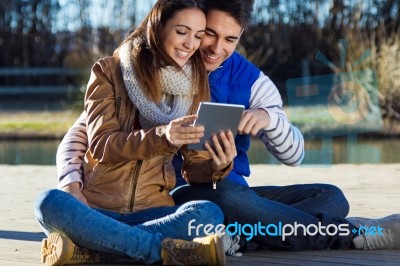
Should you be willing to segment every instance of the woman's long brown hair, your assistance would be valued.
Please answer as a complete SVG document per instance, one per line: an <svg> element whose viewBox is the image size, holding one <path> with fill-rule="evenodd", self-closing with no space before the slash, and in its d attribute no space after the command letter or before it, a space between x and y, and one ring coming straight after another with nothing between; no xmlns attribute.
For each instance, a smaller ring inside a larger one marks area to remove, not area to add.
<svg viewBox="0 0 400 266"><path fill-rule="evenodd" d="M134 59L132 62L137 76L145 94L149 99L157 103L161 101L162 89L160 75L160 68L167 65L175 66L178 70L182 71L180 66L165 52L163 44L162 34L162 30L168 20L173 18L176 13L185 9L196 8L200 9L205 13L205 6L203 0L159 0L154 6L135 31L130 34L115 51L114 56L118 53L119 48L125 43L133 40L134 46L132 53ZM192 83L194 94L194 99L190 113L194 113L200 101L210 101L210 95L208 77L199 50L197 50L190 59L192 64Z"/></svg>

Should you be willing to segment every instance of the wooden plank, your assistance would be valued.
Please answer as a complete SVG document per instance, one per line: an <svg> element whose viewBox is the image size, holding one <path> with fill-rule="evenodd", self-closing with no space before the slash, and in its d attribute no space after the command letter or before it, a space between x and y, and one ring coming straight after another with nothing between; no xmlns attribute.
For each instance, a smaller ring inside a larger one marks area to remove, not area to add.
<svg viewBox="0 0 400 266"><path fill-rule="evenodd" d="M400 255L398 250L376 250L367 252L363 250L349 250L311 251L292 252L282 251L268 251L263 250L246 254L245 253L243 258L238 258L238 261L245 262L247 256L251 262L274 262L276 261L280 263L297 265L300 263L306 265L326 265L330 264L341 265L356 265L364 265L368 266L380 264L387 265L392 265L399 262L399 257Z"/></svg>
<svg viewBox="0 0 400 266"><path fill-rule="evenodd" d="M41 265L40 260L40 247L43 234L33 214L33 203L41 191L55 187L56 181L56 171L55 166L14 166L0 165L1 184L0 189L0 266L12 266ZM268 182L272 184L291 184L302 181L311 182L322 179L318 173L324 173L323 181L334 184L342 188L349 199L353 215L373 217L385 215L398 211L396 204L400 200L399 189L399 181L400 163L391 165L335 165L328 169L306 169L281 166L261 165L252 165L253 174L252 185L262 185L266 183L264 175L268 172ZM262 249L254 252L247 252L241 257L227 257L227 265L250 265L254 266L263 265L305 265L310 266L333 265L344 265L383 266L400 265L400 250L330 250L293 252ZM96 265L131 265L131 261L122 261L117 263L102 263ZM376 179L376 176L384 176L385 178Z"/></svg>

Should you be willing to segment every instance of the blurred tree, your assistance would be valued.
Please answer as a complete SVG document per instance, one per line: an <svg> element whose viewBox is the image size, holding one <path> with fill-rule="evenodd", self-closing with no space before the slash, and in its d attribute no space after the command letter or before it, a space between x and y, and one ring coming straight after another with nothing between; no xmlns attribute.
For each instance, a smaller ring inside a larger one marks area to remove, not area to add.
<svg viewBox="0 0 400 266"><path fill-rule="evenodd" d="M135 26L137 22L137 14L140 6L144 9L151 7L152 1L143 2L134 0L117 0L113 1L103 0L72 0L68 1L50 0L17 0L13 1L0 1L0 66L28 67L53 65L86 68L100 57L111 54L131 27Z"/></svg>
<svg viewBox="0 0 400 266"><path fill-rule="evenodd" d="M116 1L100 0L97 1L95 6L92 1L82 0L77 0L73 1L69 1L67 5L69 5L68 9L76 9L81 11L75 14L75 22L73 34L74 38L70 39L69 52L65 59L65 64L69 66L77 67L85 69L89 69L92 64L99 58L112 54L114 50L124 38L130 28L134 27L137 23L138 1L134 0L114 0Z"/></svg>
<svg viewBox="0 0 400 266"><path fill-rule="evenodd" d="M389 29L391 32L395 32L399 29L400 25L400 0L388 0L386 1L378 1L379 8L379 12L377 15L383 19L384 23Z"/></svg>
<svg viewBox="0 0 400 266"><path fill-rule="evenodd" d="M400 18L400 0L256 0L252 25L250 30L246 31L241 40L239 50L269 75L284 96L285 84L287 79L308 75L328 74L340 69L331 69L314 58L319 50L337 66L341 67L342 58L337 44L339 40L348 38L352 32L362 32L363 40L379 53L388 39L399 34ZM55 66L81 68L87 71L98 58L111 54L125 36L149 10L155 1L129 0L62 0L13 0L15 1L0 1L0 66ZM364 52L361 45L354 45L359 51L352 49L347 59L352 61Z"/></svg>
<svg viewBox="0 0 400 266"><path fill-rule="evenodd" d="M55 46L55 40L53 24L55 20L59 7L58 0L32 0L30 1L18 0L12 1L0 1L0 25L1 29L0 36L0 64L3 66L36 66L49 65L49 58L54 60L54 52L51 48Z"/></svg>
<svg viewBox="0 0 400 266"><path fill-rule="evenodd" d="M373 47L379 51L387 42L399 33L400 11L400 0L275 0L256 0L252 27L244 35L241 41L240 51L267 73L277 85L282 95L285 96L285 83L287 79L310 75L315 75L331 73L337 71L343 71L342 59L349 61L358 59L365 50L366 46L358 45L358 50L352 49L348 51L346 58L342 58L338 43L340 39L347 39L352 32L363 32L363 37L372 42ZM324 54L337 68L332 68L314 59L318 51Z"/></svg>

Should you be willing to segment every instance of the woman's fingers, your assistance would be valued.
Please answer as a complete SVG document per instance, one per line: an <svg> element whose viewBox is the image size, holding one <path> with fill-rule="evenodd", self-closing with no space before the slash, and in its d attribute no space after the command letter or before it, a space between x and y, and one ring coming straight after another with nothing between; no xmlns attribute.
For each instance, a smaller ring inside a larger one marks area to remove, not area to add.
<svg viewBox="0 0 400 266"><path fill-rule="evenodd" d="M200 142L200 140L204 135L204 127L200 126L191 126L197 117L196 115L192 115L179 118L171 121L167 128L167 138L175 145L180 145L187 144L196 143Z"/></svg>
<svg viewBox="0 0 400 266"><path fill-rule="evenodd" d="M178 126L179 124L182 128L182 126L188 126L192 124L196 120L197 116L198 115L188 115L190 116L186 116L172 120L170 123L170 124Z"/></svg>
<svg viewBox="0 0 400 266"><path fill-rule="evenodd" d="M219 166L220 165L226 165L233 161L237 154L233 135L231 131L226 132L220 132L218 136L213 136L212 139L213 144L212 146L207 142L205 146L207 150L208 150L215 165Z"/></svg>

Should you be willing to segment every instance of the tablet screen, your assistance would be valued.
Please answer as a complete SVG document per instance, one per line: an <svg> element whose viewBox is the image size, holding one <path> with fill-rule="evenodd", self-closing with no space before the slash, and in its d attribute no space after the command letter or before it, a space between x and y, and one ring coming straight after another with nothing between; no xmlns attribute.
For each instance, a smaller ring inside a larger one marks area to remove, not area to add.
<svg viewBox="0 0 400 266"><path fill-rule="evenodd" d="M187 149L201 150L205 150L204 143L206 140L211 146L213 142L210 138L215 134L217 134L222 131L227 131L229 128L235 136L236 135L238 126L242 115L244 110L244 105L226 104L206 102L201 102L197 111L197 115L198 117L194 123L194 125L200 125L204 126L205 130L204 135L200 142L201 143L189 144Z"/></svg>

